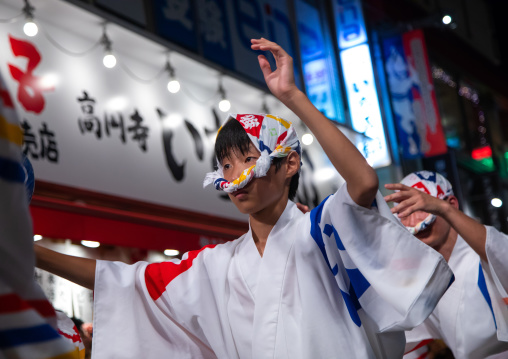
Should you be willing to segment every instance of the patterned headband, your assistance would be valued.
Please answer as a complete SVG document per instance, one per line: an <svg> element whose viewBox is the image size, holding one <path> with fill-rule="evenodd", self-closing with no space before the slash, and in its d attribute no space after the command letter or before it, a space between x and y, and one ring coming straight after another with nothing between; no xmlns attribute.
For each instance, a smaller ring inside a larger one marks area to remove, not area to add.
<svg viewBox="0 0 508 359"><path fill-rule="evenodd" d="M410 174L403 179L400 184L415 188L432 196L440 199L444 199L451 195L454 195L452 186L448 180L440 174L436 172L426 171L418 171ZM435 220L436 216L430 213L424 220L420 222L414 227L405 227L413 234L415 234L430 226Z"/></svg>
<svg viewBox="0 0 508 359"><path fill-rule="evenodd" d="M238 178L231 182L224 179L222 166L218 162L218 171L207 173L203 183L204 187L212 183L215 185L216 189L231 193L246 186L253 178L257 178L265 176L269 169L273 158L277 158L286 157L291 151L295 151L301 156L301 148L297 133L292 123L274 115L266 114L230 114L223 125L231 120L236 120L242 125L252 143L261 154L256 163L256 164L244 170ZM218 132L221 132L222 126Z"/></svg>

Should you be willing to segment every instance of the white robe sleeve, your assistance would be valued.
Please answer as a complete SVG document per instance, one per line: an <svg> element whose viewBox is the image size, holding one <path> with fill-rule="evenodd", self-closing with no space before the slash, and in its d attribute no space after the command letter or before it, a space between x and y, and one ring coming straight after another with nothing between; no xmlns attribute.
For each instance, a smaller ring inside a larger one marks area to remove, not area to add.
<svg viewBox="0 0 508 359"><path fill-rule="evenodd" d="M148 291L145 278L145 273L148 263L142 262L130 265L119 262L97 261L94 297L94 324L93 359L136 358L216 358L209 348L177 322L171 314L171 304L167 302L156 302Z"/></svg>
<svg viewBox="0 0 508 359"><path fill-rule="evenodd" d="M396 220L379 192L371 210L360 206L352 201L345 184L333 195L324 201L311 212L311 234L318 245L340 288L347 305L356 310L349 310L354 321L355 311L362 309L370 318L379 332L408 330L422 323L431 313L439 300L453 280L453 274L443 257L437 252L414 237Z"/></svg>
<svg viewBox="0 0 508 359"><path fill-rule="evenodd" d="M497 331L497 336L500 341L508 341L508 246L508 236L500 232L493 227L486 226L487 233L486 244L486 251L488 263L482 260L481 262L483 270L485 282L488 292L486 298L490 297L490 301L489 305L493 312L496 323Z"/></svg>

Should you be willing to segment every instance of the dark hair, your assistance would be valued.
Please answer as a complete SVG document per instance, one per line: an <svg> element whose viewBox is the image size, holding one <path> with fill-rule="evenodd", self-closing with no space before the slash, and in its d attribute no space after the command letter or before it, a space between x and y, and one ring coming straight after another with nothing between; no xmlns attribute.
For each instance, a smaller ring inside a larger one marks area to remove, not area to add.
<svg viewBox="0 0 508 359"><path fill-rule="evenodd" d="M215 144L215 154L220 164L225 158L227 158L231 150L234 152L239 152L243 155L249 152L249 148L252 143L241 124L235 120L229 120L222 128L217 137ZM299 183L299 173L296 173L291 179L289 189L288 197L291 201L295 198ZM284 158L274 158L271 163L275 165L276 171L280 169Z"/></svg>

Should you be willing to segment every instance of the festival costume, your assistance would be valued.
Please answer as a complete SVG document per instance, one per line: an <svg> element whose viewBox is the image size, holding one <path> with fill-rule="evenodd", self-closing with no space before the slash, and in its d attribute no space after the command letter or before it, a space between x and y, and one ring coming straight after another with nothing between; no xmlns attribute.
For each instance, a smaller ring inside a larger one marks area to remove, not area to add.
<svg viewBox="0 0 508 359"><path fill-rule="evenodd" d="M406 333L408 344L420 342L429 339L443 339L456 358L473 359L484 359L493 354L503 352L508 359L508 297L506 293L508 286L508 237L492 227L487 226L487 255L489 263L482 261L477 253L459 236L448 263L455 275L455 281L441 299L430 317L421 325Z"/></svg>
<svg viewBox="0 0 508 359"><path fill-rule="evenodd" d="M452 351L456 359L484 359L493 354L504 352L496 358L508 358L508 237L492 227L486 226L486 250L488 263L481 260L479 255L468 245L462 237L458 236L448 263L455 276L455 281L441 299L433 312L423 324L406 333L408 347L431 339L442 339ZM453 194L450 183L444 184L434 172L420 171L405 178L401 183L417 188L437 197L436 193L444 193Z"/></svg>
<svg viewBox="0 0 508 359"><path fill-rule="evenodd" d="M255 246L251 231L234 241L186 253L182 260L153 264L140 262L132 265L117 262L97 261L94 306L93 358L240 358L244 359L283 358L400 358L405 350L404 330L419 324L429 315L454 276L442 256L412 236L397 222L379 192L371 210L362 207L353 202L345 185L305 216L291 200L271 231L262 258ZM266 119L282 122L272 117L262 115L248 125L241 122L246 115L232 116L240 121L250 136L257 131L258 145L273 127L267 126ZM270 158L279 147L286 147L284 154L299 148L298 141L289 146L282 136L292 137L290 125L274 135L272 147L264 149ZM248 175L229 183L221 177L220 171L210 176L218 189L234 190L248 183Z"/></svg>
<svg viewBox="0 0 508 359"><path fill-rule="evenodd" d="M449 196L454 194L451 184L448 180L438 173L429 171L419 171L410 174L403 179L400 184L415 188L432 196L441 199L445 199ZM436 219L436 215L429 213L425 219L413 227L406 226L410 233L414 235L432 225Z"/></svg>
<svg viewBox="0 0 508 359"><path fill-rule="evenodd" d="M21 147L23 140L23 133L16 115L14 105L0 74L0 257L0 358L47 359L55 358L62 359L75 359L80 358L72 345L57 333L57 320L55 311L34 279L34 256L32 227L28 205L28 200L33 190L33 177L27 182L30 166L23 159Z"/></svg>
<svg viewBox="0 0 508 359"><path fill-rule="evenodd" d="M157 264L139 263L128 265L118 262L97 261L95 286L93 358L107 358L293 358L394 358L402 356L405 344L403 330L416 326L427 317L451 281L452 274L442 256L410 235L394 218L380 194L377 199L380 209L366 209L352 202L345 185L311 212L303 215L291 201L271 231L262 259L255 246L250 231L235 241L187 253L183 260Z"/></svg>

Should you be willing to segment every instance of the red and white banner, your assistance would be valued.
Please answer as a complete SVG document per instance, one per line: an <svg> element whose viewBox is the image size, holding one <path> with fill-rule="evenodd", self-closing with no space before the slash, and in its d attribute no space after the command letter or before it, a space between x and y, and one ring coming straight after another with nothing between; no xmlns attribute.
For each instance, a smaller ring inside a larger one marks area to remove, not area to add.
<svg viewBox="0 0 508 359"><path fill-rule="evenodd" d="M392 105L400 145L402 149L402 153L405 158L414 158L424 156L428 157L447 153L447 148L436 98L423 32L419 29L383 41L384 58Z"/></svg>

